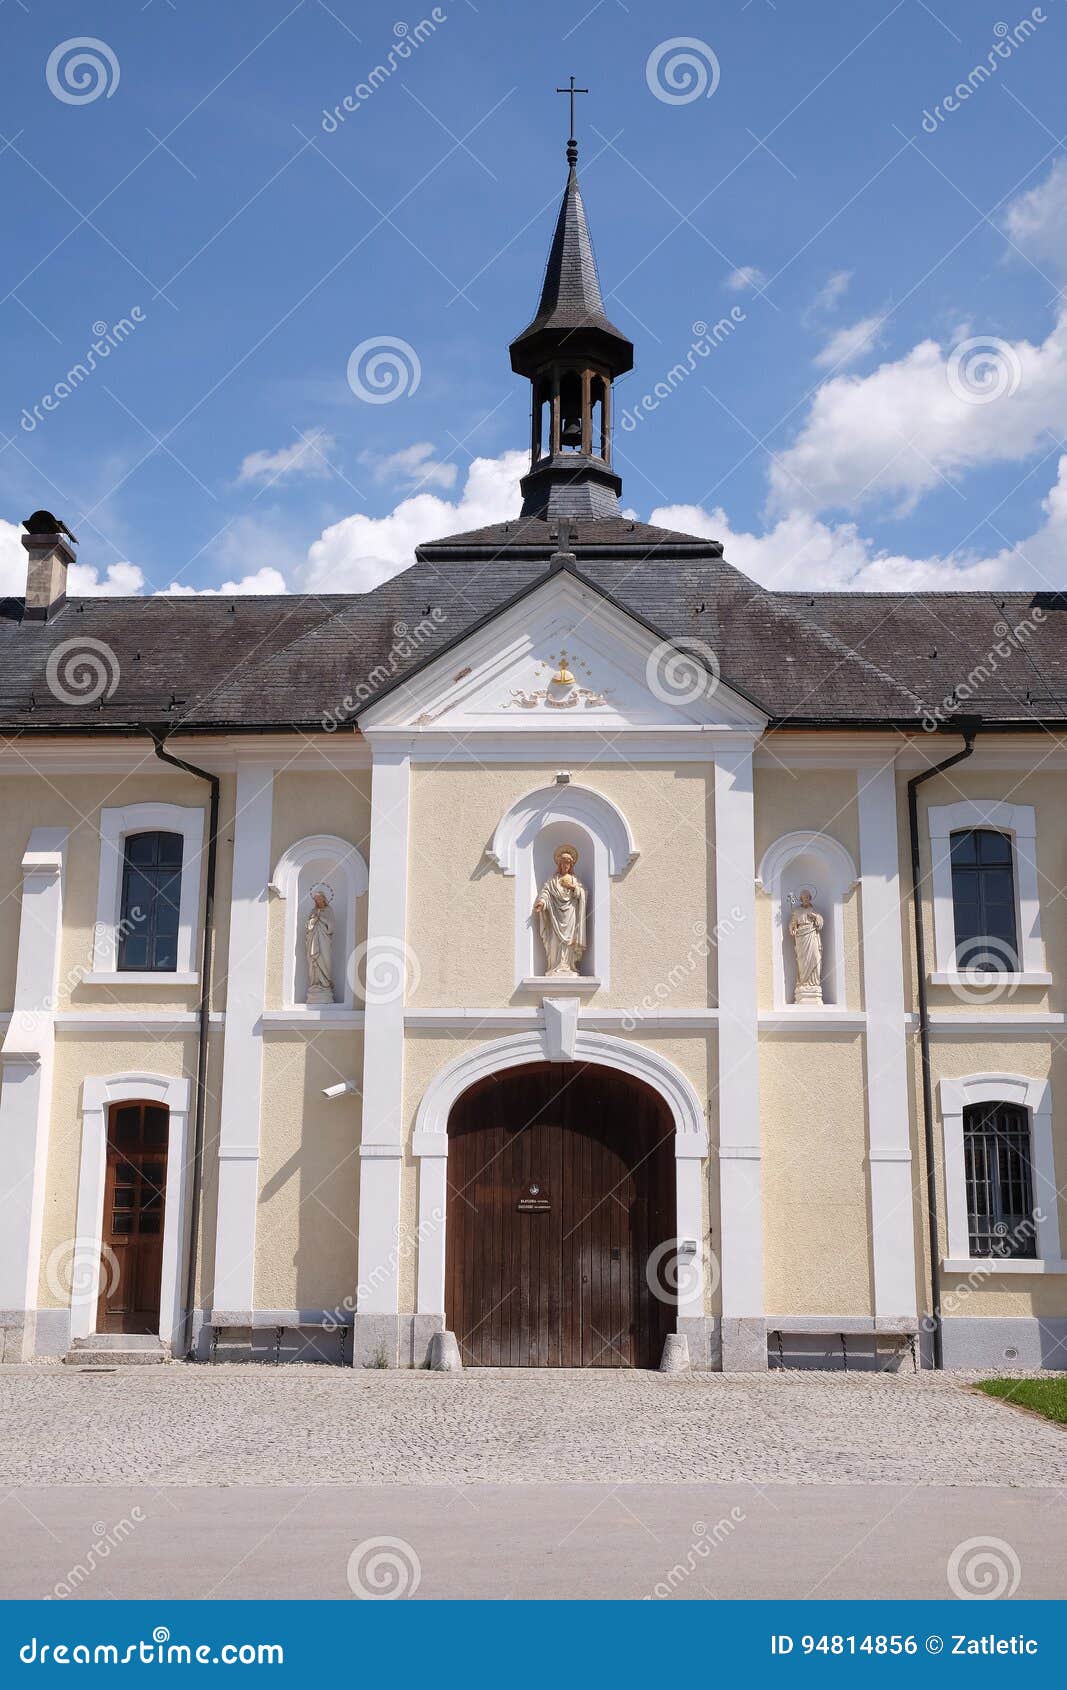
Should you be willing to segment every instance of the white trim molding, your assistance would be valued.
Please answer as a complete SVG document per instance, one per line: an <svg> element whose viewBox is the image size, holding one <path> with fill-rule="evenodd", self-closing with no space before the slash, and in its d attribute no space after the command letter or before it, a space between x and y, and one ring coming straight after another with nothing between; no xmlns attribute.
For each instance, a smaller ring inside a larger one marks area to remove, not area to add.
<svg viewBox="0 0 1067 1690"><path fill-rule="evenodd" d="M285 1009L308 1006L297 997L297 964L302 945L300 896L302 879L309 893L308 870L314 870L314 880L328 880L336 891L335 881L343 881L344 895L340 903L343 931L335 934L334 963L335 988L343 991L338 1007L351 1010L354 1005L354 960L356 944L356 903L367 892L369 876L366 861L355 845L336 836L320 834L303 838L286 849L275 866L270 888L285 901L285 928L283 966L282 999Z"/></svg>
<svg viewBox="0 0 1067 1690"><path fill-rule="evenodd" d="M174 985L195 985L199 979L194 958L199 913L204 817L203 807L153 802L101 810L99 823L100 849L96 924L94 931L92 970L82 977L83 984ZM156 831L180 834L183 840L176 969L172 971L128 972L117 970L125 841L129 835Z"/></svg>
<svg viewBox="0 0 1067 1690"><path fill-rule="evenodd" d="M905 986L895 764L889 761L856 769L861 879L861 947L864 1006L866 1014L865 1077L872 1276L875 1316L884 1319L916 1319L917 1285L915 1245L915 1204L912 1181L909 1079L905 1011Z"/></svg>
<svg viewBox="0 0 1067 1690"><path fill-rule="evenodd" d="M30 1359L36 1339L34 1310L37 1306L52 1095L56 1003L62 929L67 828L33 828L22 858L22 894L13 1010L0 1049L0 1148L3 1158L3 1188L0 1194L0 1317L15 1336L2 1335L4 1359Z"/></svg>
<svg viewBox="0 0 1067 1690"><path fill-rule="evenodd" d="M554 1060L551 1033L540 1028L489 1042L460 1054L438 1071L425 1091L416 1118L411 1150L419 1160L417 1313L443 1316L445 1291L448 1120L454 1103L479 1080L528 1063ZM703 1163L708 1154L708 1135L703 1106L690 1082L667 1058L638 1043L579 1028L573 1040L573 1061L603 1066L629 1075L654 1089L667 1103L675 1127L676 1191L676 1229L678 1238L703 1239ZM679 1303L678 1316L704 1316L702 1287L697 1286L687 1301Z"/></svg>
<svg viewBox="0 0 1067 1690"><path fill-rule="evenodd" d="M1027 1109L1031 1124L1031 1158L1034 1182L1033 1196L1037 1218L1037 1264L1029 1259L1026 1269L1017 1268L1013 1271L1051 1272L1061 1257L1059 1218L1059 1195L1056 1181L1053 1144L1051 1088L1047 1079L1008 1073L984 1072L938 1082L943 1125L947 1246L946 1270L957 1271L960 1263L970 1260L963 1126L964 1109L970 1105L984 1103L1004 1103ZM997 1262L997 1271L1005 1265Z"/></svg>
<svg viewBox="0 0 1067 1690"><path fill-rule="evenodd" d="M230 922L219 1140L219 1155L213 1308L217 1310L246 1310L254 1307L255 1238L258 1206L262 1087L262 1028L268 940L268 894L273 806L274 768L251 760L238 766L235 800Z"/></svg>
<svg viewBox="0 0 1067 1690"><path fill-rule="evenodd" d="M539 973L540 955L532 912L540 881L536 844L546 829L575 829L579 851L587 844L593 861L581 877L591 889L587 958L591 968L583 989L610 986L611 906L610 881L618 878L630 868L639 855L627 817L611 800L592 788L572 784L567 780L533 790L515 801L499 822L485 854L506 876L515 878L514 927L515 962L514 982L517 989L542 989L544 982ZM552 865L541 863L541 874Z"/></svg>
<svg viewBox="0 0 1067 1690"><path fill-rule="evenodd" d="M954 832L972 828L988 828L1010 835L1013 845L1013 866L1020 969L995 976L996 984L1045 985L1050 983L1041 933L1036 854L1036 812L1032 806L1016 805L989 799L962 799L952 804L927 808L927 823L930 845L936 966L931 980L935 984L980 984L991 981L988 974L958 967L952 890L951 837Z"/></svg>
<svg viewBox="0 0 1067 1690"><path fill-rule="evenodd" d="M714 769L714 847L719 1025L717 1105L718 1121L723 1370L764 1369L767 1365L764 1317L763 1233L759 1069L753 763L751 743L741 750L716 750Z"/></svg>
<svg viewBox="0 0 1067 1690"><path fill-rule="evenodd" d="M82 1127L76 1221L75 1260L70 1309L72 1339L94 1335L100 1289L107 1154L107 1120L110 1107L116 1103L147 1102L161 1105L169 1110L166 1187L163 1230L159 1336L172 1346L180 1336L182 1321L184 1247L186 1232L188 1118L191 1086L188 1078L149 1073L126 1072L109 1076L86 1076L82 1086Z"/></svg>
<svg viewBox="0 0 1067 1690"><path fill-rule="evenodd" d="M801 858L817 858L824 865L823 884L813 888L819 909L829 929L830 967L824 967L824 991L829 988L826 1009L846 1009L843 901L859 879L851 854L837 839L816 830L797 830L778 838L765 852L760 862L757 880L761 889L771 897L773 910L773 971L774 1005L778 1011L798 1007L805 1013L819 1013L812 1005L793 1006L786 982L786 951L790 944L786 919L783 879L792 864Z"/></svg>

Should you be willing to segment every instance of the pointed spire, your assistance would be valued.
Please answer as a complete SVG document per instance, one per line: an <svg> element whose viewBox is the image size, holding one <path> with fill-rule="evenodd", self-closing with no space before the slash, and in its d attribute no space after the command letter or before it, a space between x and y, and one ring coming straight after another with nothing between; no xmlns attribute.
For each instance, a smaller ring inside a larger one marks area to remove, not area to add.
<svg viewBox="0 0 1067 1690"><path fill-rule="evenodd" d="M512 367L517 373L530 375L552 353L592 351L617 376L633 367L633 343L607 318L576 167L577 143L572 137L568 144L569 171L543 279L540 300L534 319L511 344Z"/></svg>

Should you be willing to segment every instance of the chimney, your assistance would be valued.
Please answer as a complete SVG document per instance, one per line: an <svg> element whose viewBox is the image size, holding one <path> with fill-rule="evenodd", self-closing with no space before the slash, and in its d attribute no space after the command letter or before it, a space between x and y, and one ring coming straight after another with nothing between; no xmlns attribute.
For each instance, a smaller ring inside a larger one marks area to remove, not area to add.
<svg viewBox="0 0 1067 1690"><path fill-rule="evenodd" d="M28 564L24 620L45 621L59 611L65 604L68 566L75 561L74 546L78 543L65 524L48 511L38 510L26 519L23 525L26 531L21 538L28 555Z"/></svg>

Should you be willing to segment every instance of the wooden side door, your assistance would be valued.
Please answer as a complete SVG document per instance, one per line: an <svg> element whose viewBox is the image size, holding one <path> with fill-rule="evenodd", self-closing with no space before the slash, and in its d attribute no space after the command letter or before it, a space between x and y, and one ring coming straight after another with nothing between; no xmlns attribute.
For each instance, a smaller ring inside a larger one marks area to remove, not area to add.
<svg viewBox="0 0 1067 1690"><path fill-rule="evenodd" d="M100 1333L151 1333L159 1331L162 1257L169 1123L169 1110L154 1103L113 1104L109 1112L102 1256L96 1330Z"/></svg>
<svg viewBox="0 0 1067 1690"><path fill-rule="evenodd" d="M674 1232L673 1128L661 1099L641 1084L603 1068L537 1064L482 1082L458 1102L450 1126L447 1276L447 1317L468 1366L655 1366L674 1312L653 1295L645 1272L651 1251Z"/></svg>

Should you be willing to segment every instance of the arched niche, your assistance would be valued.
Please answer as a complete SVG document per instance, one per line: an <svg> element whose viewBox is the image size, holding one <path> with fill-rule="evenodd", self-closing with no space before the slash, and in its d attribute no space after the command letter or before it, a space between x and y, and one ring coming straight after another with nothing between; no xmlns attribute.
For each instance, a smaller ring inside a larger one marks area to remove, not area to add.
<svg viewBox="0 0 1067 1690"><path fill-rule="evenodd" d="M544 978L544 952L533 907L539 889L556 870L554 854L561 844L572 844L580 851L576 872L587 892L587 948L580 967L580 977L607 986L610 981L610 884L636 860L638 853L627 818L607 797L589 788L560 783L525 794L505 813L497 827L486 853L504 874L515 879L515 985Z"/></svg>
<svg viewBox="0 0 1067 1690"><path fill-rule="evenodd" d="M333 835L308 836L288 848L279 860L272 879L272 890L285 901L282 1001L286 1008L307 1006L307 969L304 937L306 921L312 907L312 889L321 883L328 885L334 894L329 906L334 920L332 974L336 1007L353 1008L353 990L357 900L368 891L368 870L363 856L353 844Z"/></svg>
<svg viewBox="0 0 1067 1690"><path fill-rule="evenodd" d="M814 907L823 918L823 1008L844 1009L846 1002L843 904L859 878L849 851L832 837L815 831L796 831L780 838L767 850L760 863L758 882L772 900L774 1008L805 1008L818 1014L819 1005L794 1006L796 975L796 952L789 930L790 919L803 889L812 890Z"/></svg>

